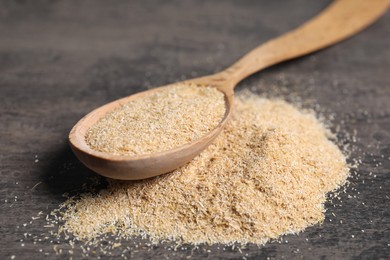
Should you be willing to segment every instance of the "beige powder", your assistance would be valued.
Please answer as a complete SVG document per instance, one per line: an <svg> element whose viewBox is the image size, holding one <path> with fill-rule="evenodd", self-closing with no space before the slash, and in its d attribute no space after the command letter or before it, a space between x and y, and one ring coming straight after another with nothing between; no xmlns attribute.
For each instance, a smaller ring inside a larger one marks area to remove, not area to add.
<svg viewBox="0 0 390 260"><path fill-rule="evenodd" d="M213 87L199 87L195 85L189 85L179 84L148 95L141 99L136 99L129 102L118 109L108 114L89 129L86 136L86 141L89 146L95 150L118 155L141 155L164 151L173 149L194 141L200 138L215 128L222 120L225 114L226 109L225 105L224 94Z"/></svg>
<svg viewBox="0 0 390 260"><path fill-rule="evenodd" d="M89 240L106 233L113 233L120 236L137 235L147 235L154 241L167 240L197 244L202 243L250 243L260 244L284 234L298 232L323 220L326 194L344 184L349 173L345 158L337 146L328 139L332 135L316 118L313 112L299 110L284 101L264 99L251 94L246 94L236 99L233 117L216 141L197 157L185 166L169 174L142 181L109 181L109 186L96 195L88 194L77 200L69 200L64 206L62 231L67 232L82 240Z"/></svg>

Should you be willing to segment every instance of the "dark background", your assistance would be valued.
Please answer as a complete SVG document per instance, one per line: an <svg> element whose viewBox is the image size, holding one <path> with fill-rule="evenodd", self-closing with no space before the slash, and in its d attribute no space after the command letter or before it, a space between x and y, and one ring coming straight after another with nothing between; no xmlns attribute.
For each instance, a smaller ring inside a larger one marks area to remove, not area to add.
<svg viewBox="0 0 390 260"><path fill-rule="evenodd" d="M64 250L69 248L62 240L52 242L43 218L30 222L41 210L44 216L66 199L61 196L65 191L77 195L82 184L95 175L79 163L70 150L67 141L68 130L87 112L105 103L141 90L217 71L229 65L242 55L259 44L299 25L323 9L330 1L291 0L287 1L240 1L230 0L208 1L134 1L21 1L0 1L0 253L0 259L7 259L14 255L19 259L58 258L53 249L53 243ZM136 239L126 243L130 250L125 255L137 258L184 258L189 256L193 258L286 258L360 259L387 258L390 254L390 145L390 13L364 32L340 44L314 54L276 66L256 74L239 85L238 89L248 89L269 95L279 94L290 100L302 101L305 107L319 107L326 118L333 118L334 126L340 129L339 135L353 148L350 161L360 160L361 164L350 179L350 185L334 204L328 203L325 223L309 228L300 234L284 236L282 240L259 247L251 245L242 250L218 245L173 251L161 246L135 248ZM74 258L82 257L82 249L77 245L74 250ZM34 237L49 237L33 244ZM110 256L89 252L90 256ZM69 253L63 252L61 258L69 258ZM117 249L111 256L121 256Z"/></svg>

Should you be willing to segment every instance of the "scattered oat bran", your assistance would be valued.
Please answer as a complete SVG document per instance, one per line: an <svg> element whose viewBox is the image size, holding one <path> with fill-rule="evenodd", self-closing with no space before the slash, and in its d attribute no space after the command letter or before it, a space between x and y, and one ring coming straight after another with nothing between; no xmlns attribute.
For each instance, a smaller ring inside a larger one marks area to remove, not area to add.
<svg viewBox="0 0 390 260"><path fill-rule="evenodd" d="M141 181L122 181L110 180L107 188L94 195L86 194L77 200L71 199L63 205L65 209L61 218L64 223L60 231L72 234L78 239L90 241L103 234L112 233L119 236L146 235L153 241L172 240L178 243L227 243L248 243L262 244L283 234L299 232L310 226L323 221L326 194L344 184L349 173L345 157L335 144L330 141L332 134L316 118L314 112L299 110L282 100L270 100L246 93L235 99L235 109L231 120L216 141L197 157L185 166L165 175Z"/></svg>
<svg viewBox="0 0 390 260"><path fill-rule="evenodd" d="M86 136L86 141L89 146L95 150L118 155L141 155L173 149L196 140L213 130L222 120L226 111L224 94L213 87L200 87L195 85L185 84L172 86L146 96L144 98L132 100L123 106L108 114L89 129Z"/></svg>

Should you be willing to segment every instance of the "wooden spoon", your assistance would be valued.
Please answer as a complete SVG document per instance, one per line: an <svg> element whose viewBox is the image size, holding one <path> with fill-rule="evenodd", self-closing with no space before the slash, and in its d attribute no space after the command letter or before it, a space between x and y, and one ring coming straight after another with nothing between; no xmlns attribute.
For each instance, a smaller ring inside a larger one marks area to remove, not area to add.
<svg viewBox="0 0 390 260"><path fill-rule="evenodd" d="M213 86L225 94L227 113L218 126L200 139L172 150L139 156L122 156L109 154L93 150L87 144L85 138L88 129L107 113L134 99L141 98L154 92L160 91L162 87L142 92L114 101L96 109L84 117L74 126L69 135L71 147L76 155L87 167L104 176L117 179L132 180L148 178L172 171L190 161L209 145L218 135L228 120L231 113L233 103L234 88L241 80L258 71L278 63L319 50L349 37L368 26L380 17L390 5L390 0L337 0L317 16L300 27L277 38L264 43L246 55L230 67L219 73L182 82L180 84L193 84Z"/></svg>

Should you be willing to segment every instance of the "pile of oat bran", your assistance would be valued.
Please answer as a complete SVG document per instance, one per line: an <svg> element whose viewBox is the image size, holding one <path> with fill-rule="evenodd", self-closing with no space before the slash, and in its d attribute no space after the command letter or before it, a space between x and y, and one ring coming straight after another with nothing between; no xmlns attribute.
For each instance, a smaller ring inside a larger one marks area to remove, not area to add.
<svg viewBox="0 0 390 260"><path fill-rule="evenodd" d="M153 241L168 240L187 243L250 243L260 244L284 234L297 232L324 220L324 204L326 194L344 184L349 172L344 156L337 146L329 140L331 133L316 118L313 112L299 110L282 100L268 100L249 93L235 99L235 109L232 119L222 133L213 144L187 165L169 174L142 181L118 181L110 180L107 188L94 195L86 194L76 201L71 199L63 205L66 209L61 218L64 223L60 230L73 235L80 240L92 240L102 234L111 233L121 236L148 235Z"/></svg>

